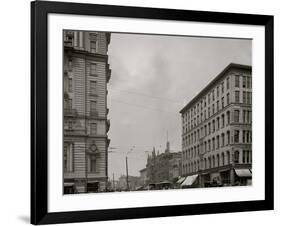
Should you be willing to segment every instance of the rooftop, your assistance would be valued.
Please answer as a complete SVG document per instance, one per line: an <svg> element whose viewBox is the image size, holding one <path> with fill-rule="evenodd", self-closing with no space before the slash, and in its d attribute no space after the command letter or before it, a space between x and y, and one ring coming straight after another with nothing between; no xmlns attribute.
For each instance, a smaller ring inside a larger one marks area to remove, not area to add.
<svg viewBox="0 0 281 226"><path fill-rule="evenodd" d="M228 70L235 68L249 70L251 71L252 70L252 66L250 65L244 65L240 64L230 63L227 67L216 76L213 80L194 97L187 105L180 110L180 113L182 113L188 108L192 106L192 104L193 104L211 87L225 75Z"/></svg>

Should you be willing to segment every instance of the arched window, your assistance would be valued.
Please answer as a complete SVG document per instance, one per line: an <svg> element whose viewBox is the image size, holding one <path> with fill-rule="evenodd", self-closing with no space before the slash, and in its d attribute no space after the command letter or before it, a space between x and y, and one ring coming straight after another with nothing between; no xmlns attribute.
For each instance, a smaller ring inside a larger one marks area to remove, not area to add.
<svg viewBox="0 0 281 226"><path fill-rule="evenodd" d="M225 135L226 134L222 133L221 138L221 145L222 147L225 146Z"/></svg>
<svg viewBox="0 0 281 226"><path fill-rule="evenodd" d="M225 164L225 155L226 154L222 153L222 166L226 165Z"/></svg>
<svg viewBox="0 0 281 226"><path fill-rule="evenodd" d="M217 167L221 166L220 165L220 157L218 153L217 155Z"/></svg>
<svg viewBox="0 0 281 226"><path fill-rule="evenodd" d="M217 149L219 149L220 145L220 139L219 135L216 137L217 141Z"/></svg>
<svg viewBox="0 0 281 226"><path fill-rule="evenodd" d="M213 168L216 167L215 156L212 156L212 157L213 165L212 163Z"/></svg>
<svg viewBox="0 0 281 226"><path fill-rule="evenodd" d="M227 131L227 140L226 144L229 145L230 143L230 131Z"/></svg>
<svg viewBox="0 0 281 226"><path fill-rule="evenodd" d="M227 111L227 124L230 124L230 113L231 112Z"/></svg>
<svg viewBox="0 0 281 226"><path fill-rule="evenodd" d="M225 117L223 113L222 115L222 128L224 128L225 124Z"/></svg>

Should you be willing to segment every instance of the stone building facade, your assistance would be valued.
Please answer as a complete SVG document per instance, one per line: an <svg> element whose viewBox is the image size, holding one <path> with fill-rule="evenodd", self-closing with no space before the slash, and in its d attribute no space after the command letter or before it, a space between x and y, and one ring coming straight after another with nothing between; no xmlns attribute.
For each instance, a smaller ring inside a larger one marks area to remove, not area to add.
<svg viewBox="0 0 281 226"><path fill-rule="evenodd" d="M64 42L64 65L63 69L64 89L64 147L63 154L64 164L64 193L74 193L95 192L105 190L107 185L107 168L108 161L107 152L109 141L107 134L110 126L110 122L107 118L108 113L107 102L107 83L110 79L111 73L108 62L108 57L107 52L110 41L110 33L100 32L72 31L66 29L63 34Z"/></svg>
<svg viewBox="0 0 281 226"><path fill-rule="evenodd" d="M148 156L146 167L146 178L147 184L153 184L160 183L166 181L170 181L168 182L173 183L177 178L180 174L181 166L178 164L181 164L181 153L179 152L171 152L170 147L169 141L167 141L166 146L165 152L161 153L160 154L155 152L155 148L153 148L152 154ZM176 176L176 178L173 177Z"/></svg>
<svg viewBox="0 0 281 226"><path fill-rule="evenodd" d="M252 70L251 66L234 64L230 64L180 111L182 119L182 176L198 175L198 183L200 187L216 185L245 185L251 183L252 165Z"/></svg>

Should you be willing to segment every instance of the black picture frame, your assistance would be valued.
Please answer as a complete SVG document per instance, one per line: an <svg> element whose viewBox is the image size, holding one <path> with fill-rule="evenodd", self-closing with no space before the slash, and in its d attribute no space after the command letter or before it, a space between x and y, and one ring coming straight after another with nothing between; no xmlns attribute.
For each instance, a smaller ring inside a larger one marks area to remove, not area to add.
<svg viewBox="0 0 281 226"><path fill-rule="evenodd" d="M233 212L267 210L272 210L274 207L274 186L273 157L274 113L273 50L273 16L215 12L181 10L134 7L74 3L52 2L36 1L31 3L31 224L40 224L63 223L109 220L173 216ZM63 212L48 212L48 175L47 171L48 130L48 59L47 54L48 42L48 13L80 15L109 16L127 18L137 18L205 22L231 24L256 25L261 25L265 27L265 129L265 200L234 202L194 204L135 208Z"/></svg>

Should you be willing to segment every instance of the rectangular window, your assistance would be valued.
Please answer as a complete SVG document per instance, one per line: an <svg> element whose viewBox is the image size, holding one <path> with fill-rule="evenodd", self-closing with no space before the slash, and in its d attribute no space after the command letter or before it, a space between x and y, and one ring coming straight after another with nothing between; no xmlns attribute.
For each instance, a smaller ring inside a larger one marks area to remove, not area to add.
<svg viewBox="0 0 281 226"><path fill-rule="evenodd" d="M97 51L97 42L95 41L90 41L90 50L92 53L96 53Z"/></svg>
<svg viewBox="0 0 281 226"><path fill-rule="evenodd" d="M239 75L236 75L235 78L235 87L238 87L239 89L240 85L240 79Z"/></svg>
<svg viewBox="0 0 281 226"><path fill-rule="evenodd" d="M239 123L239 110L234 110L234 122Z"/></svg>
<svg viewBox="0 0 281 226"><path fill-rule="evenodd" d="M239 91L235 91L235 101L236 103L240 103L240 92Z"/></svg>
<svg viewBox="0 0 281 226"><path fill-rule="evenodd" d="M246 152L247 151L243 150L242 162L245 163L246 161Z"/></svg>
<svg viewBox="0 0 281 226"><path fill-rule="evenodd" d="M73 144L69 143L64 143L64 171L67 172L72 172L74 170L73 157Z"/></svg>
<svg viewBox="0 0 281 226"><path fill-rule="evenodd" d="M219 96L219 86L217 86L217 99Z"/></svg>
<svg viewBox="0 0 281 226"><path fill-rule="evenodd" d="M223 95L224 91L224 82L222 82L221 85L221 92Z"/></svg>
<svg viewBox="0 0 281 226"><path fill-rule="evenodd" d="M213 89L212 93L212 97L214 98L212 98L214 102L215 98L215 91Z"/></svg>
<svg viewBox="0 0 281 226"><path fill-rule="evenodd" d="M217 113L219 110L219 99L217 102Z"/></svg>
<svg viewBox="0 0 281 226"><path fill-rule="evenodd" d="M92 94L96 94L97 92L97 82L95 81L90 81L90 93Z"/></svg>
<svg viewBox="0 0 281 226"><path fill-rule="evenodd" d="M88 168L89 172L95 173L96 171L97 173L97 161L95 157L93 156L89 156L88 159Z"/></svg>
<svg viewBox="0 0 281 226"><path fill-rule="evenodd" d="M95 63L91 63L90 66L90 74L92 75L96 75L97 73L97 64Z"/></svg>
<svg viewBox="0 0 281 226"><path fill-rule="evenodd" d="M222 108L224 108L224 97L222 97L221 100Z"/></svg>
<svg viewBox="0 0 281 226"><path fill-rule="evenodd" d="M95 123L91 123L90 126L90 134L94 135L97 134L97 124Z"/></svg>
<svg viewBox="0 0 281 226"><path fill-rule="evenodd" d="M97 109L97 102L95 101L90 101L90 109L91 113L96 113Z"/></svg>
<svg viewBox="0 0 281 226"><path fill-rule="evenodd" d="M246 88L246 78L247 77L243 76L243 80L242 87L245 88Z"/></svg>
<svg viewBox="0 0 281 226"><path fill-rule="evenodd" d="M68 92L70 92L71 94L73 85L72 82L72 78L69 78L68 81Z"/></svg>
<svg viewBox="0 0 281 226"><path fill-rule="evenodd" d="M251 88L251 77L247 77L247 86L245 87L250 88Z"/></svg>
<svg viewBox="0 0 281 226"><path fill-rule="evenodd" d="M251 98L252 100L251 96L251 92L247 92L247 103L250 104L251 104L252 101Z"/></svg>
<svg viewBox="0 0 281 226"><path fill-rule="evenodd" d="M246 92L244 90L243 93L243 103L246 104L247 102L246 96Z"/></svg>

